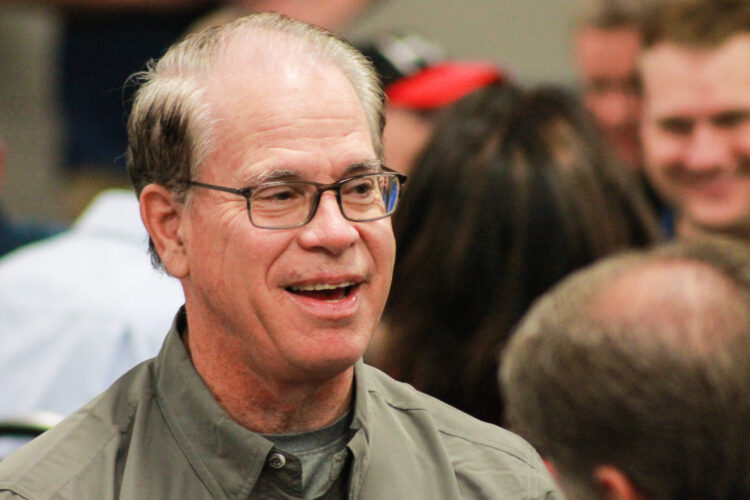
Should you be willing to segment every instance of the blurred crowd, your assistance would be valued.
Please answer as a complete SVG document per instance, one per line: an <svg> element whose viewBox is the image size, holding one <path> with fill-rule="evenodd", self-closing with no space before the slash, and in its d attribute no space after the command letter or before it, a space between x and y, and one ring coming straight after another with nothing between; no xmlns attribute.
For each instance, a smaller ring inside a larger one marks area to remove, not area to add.
<svg viewBox="0 0 750 500"><path fill-rule="evenodd" d="M383 162L407 177L392 222L397 249L389 299L363 360L384 372L483 421L515 430L535 447L569 498L748 498L750 487L750 208L750 4L744 0L581 0L570 25L570 50L577 82L518 82L506 61L454 56L439 42L401 25L351 43L373 63L384 88ZM179 282L151 265L150 243L126 167L129 146L126 125L139 75L175 41L256 12L273 11L336 32L365 18L379 3L362 0L163 0L35 0L59 8L63 22L55 66L64 140L58 179L64 213L49 222L12 217L0 211L0 403L0 421L30 421L40 411L66 417L139 362L156 355L177 309L186 300ZM0 182L5 156L0 144Z"/></svg>

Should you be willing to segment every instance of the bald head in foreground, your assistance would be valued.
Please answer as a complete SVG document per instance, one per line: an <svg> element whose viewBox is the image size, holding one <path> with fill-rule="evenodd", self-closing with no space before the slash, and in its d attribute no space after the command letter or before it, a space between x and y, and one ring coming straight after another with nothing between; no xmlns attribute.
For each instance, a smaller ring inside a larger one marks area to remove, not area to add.
<svg viewBox="0 0 750 500"><path fill-rule="evenodd" d="M643 253L634 253L607 259L565 280L536 303L519 326L504 355L500 377L511 427L529 440L558 472L561 486L572 499L690 499L727 499L750 498L750 273L750 251L744 244L723 240L698 240L671 244Z"/></svg>
<svg viewBox="0 0 750 500"><path fill-rule="evenodd" d="M388 297L396 249L390 220L406 177L387 168L382 161L382 91L370 63L357 51L325 31L272 14L261 14L201 32L172 47L142 78L129 123L128 169L140 200L141 216L150 235L154 261L182 283L186 299L158 356L134 368L109 389L62 423L0 463L0 498L57 499L228 499L553 498L555 486L540 458L527 442L507 431L480 422L360 362Z"/></svg>

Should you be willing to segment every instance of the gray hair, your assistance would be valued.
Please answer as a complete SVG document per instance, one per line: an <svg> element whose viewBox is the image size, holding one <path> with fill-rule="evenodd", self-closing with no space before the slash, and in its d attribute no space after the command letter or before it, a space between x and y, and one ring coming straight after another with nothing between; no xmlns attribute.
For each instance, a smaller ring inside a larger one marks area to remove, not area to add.
<svg viewBox="0 0 750 500"><path fill-rule="evenodd" d="M383 95L378 78L370 62L357 50L325 30L273 13L263 13L249 16L193 34L170 48L160 60L151 62L147 70L132 77L140 86L136 93L128 123L129 141L127 159L128 171L137 194L148 184L155 183L170 189L180 200L184 200L189 181L197 172L203 160L217 141L213 134L213 118L204 97L207 77L231 44L242 43L250 60L253 55L276 50L279 57L300 56L313 63L331 63L341 71L351 83L361 102L369 125L372 142L377 155L382 157ZM150 241L152 260L157 267L161 267L160 259Z"/></svg>
<svg viewBox="0 0 750 500"><path fill-rule="evenodd" d="M597 498L592 476L595 466L609 464L622 470L644 494L659 498L750 498L750 445L746 439L750 428L750 251L745 244L715 239L695 241L674 243L643 253L630 253L610 258L568 278L539 300L522 320L505 351L501 363L500 380L510 426L529 441L557 467L563 488L576 498ZM663 299L635 315L617 311L605 315L601 310L602 299L619 278L659 268L668 272L663 288L653 292ZM688 281L670 280L674 264L697 272Z"/></svg>

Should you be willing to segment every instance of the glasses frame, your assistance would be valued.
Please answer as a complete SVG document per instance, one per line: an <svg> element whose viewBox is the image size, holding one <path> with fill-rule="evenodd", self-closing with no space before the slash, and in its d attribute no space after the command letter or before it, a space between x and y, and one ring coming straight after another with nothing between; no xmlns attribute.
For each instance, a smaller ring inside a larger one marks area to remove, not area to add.
<svg viewBox="0 0 750 500"><path fill-rule="evenodd" d="M311 181L282 181L268 182L242 188L234 188L216 185L193 180L188 181L188 185L239 195L246 199L248 218L253 226L263 229L288 229L303 226L310 222L316 214L322 194L326 191L335 191L337 201L341 215L347 220L353 222L369 222L390 217L395 211L402 193L402 187L409 177L382 165L382 171L355 175L344 178L330 184L324 184ZM273 226L258 225L253 219L251 213L251 197L253 192L259 188L281 186L291 184L304 184L314 186L317 191L307 217L302 221L293 225ZM345 213L341 198L341 188L346 182L362 178L389 175L395 176L399 186L398 195L393 210L381 216L360 220L350 218Z"/></svg>

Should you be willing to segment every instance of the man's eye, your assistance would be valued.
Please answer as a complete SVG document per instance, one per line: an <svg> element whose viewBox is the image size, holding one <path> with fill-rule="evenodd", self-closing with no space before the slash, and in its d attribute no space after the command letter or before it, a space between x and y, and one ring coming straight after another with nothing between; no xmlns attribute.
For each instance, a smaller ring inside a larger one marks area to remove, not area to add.
<svg viewBox="0 0 750 500"><path fill-rule="evenodd" d="M346 184L344 191L344 195L367 195L373 191L374 187L374 179L363 179L361 180L353 181Z"/></svg>
<svg viewBox="0 0 750 500"><path fill-rule="evenodd" d="M674 135L688 135L693 131L694 122L688 119L674 118L666 118L658 121L659 127L664 131Z"/></svg>
<svg viewBox="0 0 750 500"><path fill-rule="evenodd" d="M281 202L292 201L304 196L303 190L290 186L275 186L273 187L269 187L263 188L255 192L253 199L259 202Z"/></svg>
<svg viewBox="0 0 750 500"><path fill-rule="evenodd" d="M611 90L612 86L611 82L605 79L598 79L594 78L587 82L586 87L587 91L592 94L603 94Z"/></svg>

